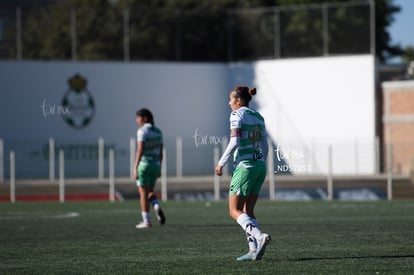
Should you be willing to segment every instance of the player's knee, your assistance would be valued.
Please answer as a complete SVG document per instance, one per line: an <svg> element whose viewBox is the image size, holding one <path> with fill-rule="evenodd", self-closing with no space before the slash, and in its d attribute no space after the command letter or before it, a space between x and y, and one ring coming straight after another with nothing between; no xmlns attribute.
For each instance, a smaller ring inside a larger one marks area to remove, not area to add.
<svg viewBox="0 0 414 275"><path fill-rule="evenodd" d="M239 211L236 209L229 209L229 214L234 220L238 220L237 219L240 214L240 211Z"/></svg>
<svg viewBox="0 0 414 275"><path fill-rule="evenodd" d="M156 198L156 194L153 192L149 192L148 195L148 199L151 200L155 198Z"/></svg>

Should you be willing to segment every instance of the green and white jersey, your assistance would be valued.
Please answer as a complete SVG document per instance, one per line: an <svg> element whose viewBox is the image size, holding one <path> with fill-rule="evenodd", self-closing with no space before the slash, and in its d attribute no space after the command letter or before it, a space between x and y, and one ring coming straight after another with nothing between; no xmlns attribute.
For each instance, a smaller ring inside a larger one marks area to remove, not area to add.
<svg viewBox="0 0 414 275"><path fill-rule="evenodd" d="M143 155L140 161L144 161L155 162L160 163L160 158L161 148L163 143L162 138L162 134L161 130L149 123L146 123L138 129L137 134L137 142L144 142Z"/></svg>
<svg viewBox="0 0 414 275"><path fill-rule="evenodd" d="M242 107L237 110L233 111L230 116L230 129L239 129L238 136L238 145L233 155L235 166L244 161L261 161L266 162L264 154L268 153L263 151L263 146L266 146L266 152L267 150L267 144L262 144L267 141L267 136L264 119L258 112L247 107Z"/></svg>

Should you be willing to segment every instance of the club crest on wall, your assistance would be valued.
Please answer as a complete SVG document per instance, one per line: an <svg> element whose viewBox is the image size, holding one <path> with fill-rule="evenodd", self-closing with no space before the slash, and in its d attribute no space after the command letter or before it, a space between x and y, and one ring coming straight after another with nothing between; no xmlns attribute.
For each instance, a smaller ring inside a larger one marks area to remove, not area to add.
<svg viewBox="0 0 414 275"><path fill-rule="evenodd" d="M74 76L68 79L69 89L65 93L62 100L62 105L67 107L71 112L63 117L66 122L69 125L74 128L81 129L87 127L91 122L93 118L95 110L95 105L94 100L91 94L87 88L87 79L79 74L75 74Z"/></svg>

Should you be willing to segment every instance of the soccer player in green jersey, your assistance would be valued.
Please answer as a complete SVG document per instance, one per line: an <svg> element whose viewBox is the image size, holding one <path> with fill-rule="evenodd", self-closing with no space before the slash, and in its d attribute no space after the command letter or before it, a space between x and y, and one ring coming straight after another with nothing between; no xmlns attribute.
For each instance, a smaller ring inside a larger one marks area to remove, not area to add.
<svg viewBox="0 0 414 275"><path fill-rule="evenodd" d="M231 133L229 143L225 151L216 166L215 171L218 176L222 176L222 168L233 154L234 168L229 190L229 212L231 217L242 227L245 232L249 247L249 252L237 258L238 261L249 260L260 260L264 253L266 245L270 242L271 238L268 234L262 233L255 218L254 209L262 185L265 179L266 173L266 159L268 151L267 136L264 119L258 112L248 107L250 101L256 93L256 88L250 88L243 86L236 86L229 94L230 99L229 104L232 110L230 117L230 129Z"/></svg>
<svg viewBox="0 0 414 275"><path fill-rule="evenodd" d="M140 204L143 221L136 225L137 229L148 228L152 226L149 212L151 203L161 226L165 223L166 219L156 195L154 192L154 187L157 179L160 175L160 167L163 155L162 153L163 147L162 132L158 128L154 126L154 121L152 113L147 109L142 109L136 112L136 121L139 126L137 133L137 145L136 158L134 166L134 175L140 196Z"/></svg>

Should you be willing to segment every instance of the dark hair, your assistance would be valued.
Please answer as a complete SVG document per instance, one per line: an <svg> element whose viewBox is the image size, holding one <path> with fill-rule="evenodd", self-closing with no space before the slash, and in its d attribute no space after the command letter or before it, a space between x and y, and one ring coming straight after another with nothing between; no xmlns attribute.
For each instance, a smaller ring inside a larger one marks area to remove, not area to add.
<svg viewBox="0 0 414 275"><path fill-rule="evenodd" d="M151 111L145 108L141 109L136 112L136 116L145 117L147 118L148 123L152 123L150 124L154 125L154 119L152 114Z"/></svg>
<svg viewBox="0 0 414 275"><path fill-rule="evenodd" d="M235 97L243 100L246 106L248 106L252 98L257 92L256 88L250 88L246 86L235 86L232 92L234 92Z"/></svg>

